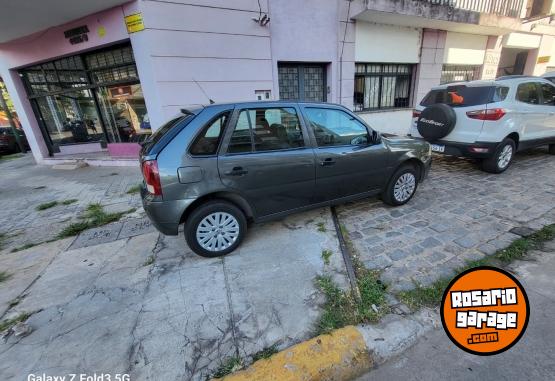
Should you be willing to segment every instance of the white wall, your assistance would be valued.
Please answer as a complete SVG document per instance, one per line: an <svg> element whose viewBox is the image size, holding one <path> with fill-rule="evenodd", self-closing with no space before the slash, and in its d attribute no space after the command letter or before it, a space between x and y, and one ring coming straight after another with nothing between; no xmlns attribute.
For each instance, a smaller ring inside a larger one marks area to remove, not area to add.
<svg viewBox="0 0 555 381"><path fill-rule="evenodd" d="M421 29L375 24L365 22L357 21L356 26L355 59L358 62L397 63L418 63L419 59L421 40Z"/></svg>
<svg viewBox="0 0 555 381"><path fill-rule="evenodd" d="M192 1L176 0L169 2L153 0L140 2L140 10L143 14L146 29L131 36L134 52L142 59L137 61L142 83L150 82L149 93L157 97L154 103L161 113L148 111L153 128L173 116L182 108L197 104L207 104L208 100L203 90L216 102L226 102L256 100L255 90L273 90L272 64L269 26L262 27L251 19L259 15L258 0L240 0L226 1L218 0ZM260 0L262 11L268 12L267 0Z"/></svg>
<svg viewBox="0 0 555 381"><path fill-rule="evenodd" d="M484 62L484 58L488 40L488 36L449 32L448 31L445 43L444 57L443 64L482 65Z"/></svg>
<svg viewBox="0 0 555 381"><path fill-rule="evenodd" d="M407 109L405 110L388 111L365 113L357 113L361 118L368 123L368 125L374 129L383 133L389 133L399 135L406 135L410 129L413 109Z"/></svg>

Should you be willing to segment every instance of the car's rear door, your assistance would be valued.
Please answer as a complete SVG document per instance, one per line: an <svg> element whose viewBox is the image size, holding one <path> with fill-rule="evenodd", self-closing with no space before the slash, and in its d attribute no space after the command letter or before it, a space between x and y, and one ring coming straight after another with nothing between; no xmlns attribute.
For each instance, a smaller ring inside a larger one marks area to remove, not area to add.
<svg viewBox="0 0 555 381"><path fill-rule="evenodd" d="M382 142L372 143L371 131L363 123L345 110L333 106L305 105L302 109L305 121L312 136L316 159L316 183L315 202L322 202L380 189L384 186L387 179L385 175L388 171L388 151Z"/></svg>
<svg viewBox="0 0 555 381"><path fill-rule="evenodd" d="M221 180L226 187L244 196L255 210L258 218L308 205L312 202L315 184L315 157L301 122L297 105L277 105L272 107L241 108L236 110L232 123L232 127L228 129L221 152L218 158L218 167Z"/></svg>
<svg viewBox="0 0 555 381"><path fill-rule="evenodd" d="M519 106L515 108L515 112L519 115L519 123L521 127L520 141L531 141L543 138L542 137L545 129L545 124L547 121L546 106L541 105L540 83L534 81L530 81L528 82L520 83L517 88L516 95L516 100Z"/></svg>

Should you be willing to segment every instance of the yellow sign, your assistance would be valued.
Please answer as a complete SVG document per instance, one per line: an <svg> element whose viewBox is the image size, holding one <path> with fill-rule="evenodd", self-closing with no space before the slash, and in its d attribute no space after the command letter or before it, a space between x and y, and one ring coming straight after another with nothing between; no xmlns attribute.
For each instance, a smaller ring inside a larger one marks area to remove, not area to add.
<svg viewBox="0 0 555 381"><path fill-rule="evenodd" d="M100 26L99 28L98 26L97 33L100 38L101 38L105 37L106 33L106 30L104 26Z"/></svg>
<svg viewBox="0 0 555 381"><path fill-rule="evenodd" d="M537 62L538 64L547 63L550 61L551 57L552 56L539 56Z"/></svg>
<svg viewBox="0 0 555 381"><path fill-rule="evenodd" d="M126 16L125 17L125 21L128 33L133 33L141 31L145 29L143 20L142 15L141 13L138 13Z"/></svg>

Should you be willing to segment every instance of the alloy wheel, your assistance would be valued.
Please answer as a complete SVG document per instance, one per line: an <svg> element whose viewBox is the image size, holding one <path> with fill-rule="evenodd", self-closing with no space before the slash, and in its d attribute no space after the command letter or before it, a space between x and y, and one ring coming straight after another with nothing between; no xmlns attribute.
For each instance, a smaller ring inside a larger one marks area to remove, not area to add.
<svg viewBox="0 0 555 381"><path fill-rule="evenodd" d="M415 190L416 186L416 179L413 173L406 173L400 176L395 184L393 189L394 195L396 201L401 203L407 201L411 197Z"/></svg>
<svg viewBox="0 0 555 381"><path fill-rule="evenodd" d="M513 155L513 150L512 145L508 144L503 147L503 148L499 156L498 163L498 165L500 169L504 169L508 166L512 159Z"/></svg>

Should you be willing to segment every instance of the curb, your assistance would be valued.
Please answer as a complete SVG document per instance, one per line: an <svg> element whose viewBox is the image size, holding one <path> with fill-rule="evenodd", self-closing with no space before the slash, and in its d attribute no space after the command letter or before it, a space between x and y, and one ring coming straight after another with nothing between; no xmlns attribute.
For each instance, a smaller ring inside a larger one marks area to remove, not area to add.
<svg viewBox="0 0 555 381"><path fill-rule="evenodd" d="M269 358L257 361L248 368L220 379L226 381L244 381L248 380L271 381L302 381L339 380L351 380L369 371L377 365L382 363L412 346L419 338L434 329L441 327L441 322L438 314L435 310L423 309L419 312L410 316L402 317L395 315L388 315L383 323L374 326L366 325L354 327L350 326L336 330L328 335L321 335L307 341L298 344L275 354Z"/></svg>

